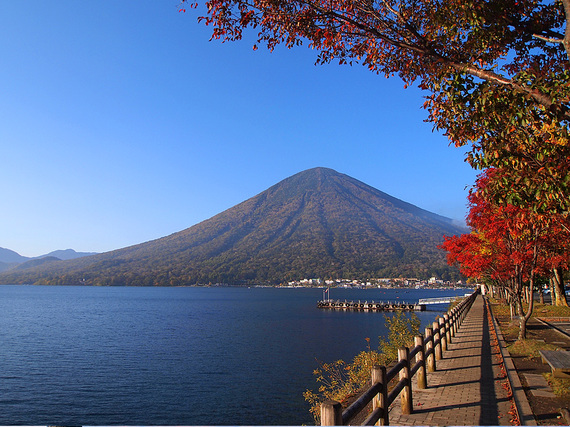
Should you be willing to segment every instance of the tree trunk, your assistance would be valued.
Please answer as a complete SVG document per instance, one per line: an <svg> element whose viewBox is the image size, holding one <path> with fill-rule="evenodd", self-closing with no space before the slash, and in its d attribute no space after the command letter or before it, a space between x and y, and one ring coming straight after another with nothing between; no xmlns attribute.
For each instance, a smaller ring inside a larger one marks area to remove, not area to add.
<svg viewBox="0 0 570 427"><path fill-rule="evenodd" d="M542 285L541 285L538 290L539 294L539 300L540 304L544 304L544 294L543 292Z"/></svg>
<svg viewBox="0 0 570 427"><path fill-rule="evenodd" d="M551 305L556 305L556 293L554 283L554 279L555 278L551 277L549 279L549 285L551 301Z"/></svg>
<svg viewBox="0 0 570 427"><path fill-rule="evenodd" d="M553 277L554 286L556 291L556 306L563 306L568 307L568 303L565 295L564 282L562 273L562 269L560 267L553 269L554 276Z"/></svg>
<svg viewBox="0 0 570 427"><path fill-rule="evenodd" d="M533 252L533 256L532 261L530 265L530 269L528 289L528 304L526 313L521 313L519 336L519 340L523 340L526 339L526 329L527 323L531 316L534 308L534 294L533 296L534 289L535 267L536 267L538 254L537 253L538 249L535 241ZM518 283L519 285L523 285L522 276L521 276ZM535 228L535 233L539 232ZM537 234L535 234L536 238Z"/></svg>
<svg viewBox="0 0 570 427"><path fill-rule="evenodd" d="M528 288L529 296L529 301L528 306L527 313L522 313L522 306L520 307L521 309L520 327L518 340L526 339L526 329L527 323L531 316L534 308L534 297L533 293L534 283L534 278L531 273L530 283Z"/></svg>
<svg viewBox="0 0 570 427"><path fill-rule="evenodd" d="M507 301L509 301L510 308L511 314L511 321L517 319L520 314L522 310L521 296L520 292L515 292L511 291L507 293Z"/></svg>

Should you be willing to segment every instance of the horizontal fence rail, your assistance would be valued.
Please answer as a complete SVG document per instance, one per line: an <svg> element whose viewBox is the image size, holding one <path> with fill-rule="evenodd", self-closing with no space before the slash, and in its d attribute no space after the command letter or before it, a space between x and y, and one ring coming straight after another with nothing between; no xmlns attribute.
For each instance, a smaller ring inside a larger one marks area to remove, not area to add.
<svg viewBox="0 0 570 427"><path fill-rule="evenodd" d="M476 290L473 294L465 298L447 313L433 322L432 327L425 328L425 334L416 336L413 348L403 347L398 350L398 361L388 372L385 366L374 366L371 375L371 386L355 401L343 411L341 403L331 400L321 403L321 426L334 425L347 425L372 402L372 411L361 425L389 425L389 407L399 396L402 414L411 414L413 410L412 393L412 378L416 375L416 385L418 389L427 389L427 373L436 371L437 363L442 357L442 352L446 350L472 305L480 290ZM397 376L399 380L391 389L389 385Z"/></svg>

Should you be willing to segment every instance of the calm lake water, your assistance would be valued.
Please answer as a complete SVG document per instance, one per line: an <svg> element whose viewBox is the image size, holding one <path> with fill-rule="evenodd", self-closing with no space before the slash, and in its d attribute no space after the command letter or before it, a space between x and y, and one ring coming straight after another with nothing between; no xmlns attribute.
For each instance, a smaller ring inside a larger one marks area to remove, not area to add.
<svg viewBox="0 0 570 427"><path fill-rule="evenodd" d="M366 348L366 336L375 344L386 332L383 315L379 313L318 310L315 302L323 297L321 289L229 288L148 288L0 286L0 425L18 424L99 425L135 424L170 425L296 425L314 423L302 395L307 388L317 389L312 372L318 365L317 359L329 362L341 358L348 360ZM416 302L419 298L453 295L464 295L465 291L439 290L331 290L331 298L363 300ZM424 325L429 325L447 306L435 306L442 310L417 313Z"/></svg>

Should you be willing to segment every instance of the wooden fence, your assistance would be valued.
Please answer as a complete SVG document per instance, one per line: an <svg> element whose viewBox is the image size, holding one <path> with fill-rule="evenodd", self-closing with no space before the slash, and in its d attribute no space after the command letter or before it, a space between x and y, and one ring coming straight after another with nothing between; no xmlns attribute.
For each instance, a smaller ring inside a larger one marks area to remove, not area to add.
<svg viewBox="0 0 570 427"><path fill-rule="evenodd" d="M480 290L478 290L466 298L442 317L433 322L432 327L425 328L425 336L419 335L415 337L413 349L403 347L398 350L398 363L388 371L385 366L375 366L372 370L371 387L366 391L343 412L340 402L333 401L326 401L321 404L321 426L336 425L347 425L372 402L373 410L361 425L389 425L389 406L400 396L402 414L411 414L413 409L412 394L412 377L417 373L416 379L418 389L427 389L427 372L436 372L437 360L442 359L442 351L447 350L447 346L453 338ZM389 391L389 384L398 375L398 383Z"/></svg>

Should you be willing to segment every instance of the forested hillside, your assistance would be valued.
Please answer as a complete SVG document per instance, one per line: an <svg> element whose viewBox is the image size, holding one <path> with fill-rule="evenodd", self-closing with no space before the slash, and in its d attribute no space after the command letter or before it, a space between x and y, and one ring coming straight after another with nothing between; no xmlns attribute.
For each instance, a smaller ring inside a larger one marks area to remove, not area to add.
<svg viewBox="0 0 570 427"><path fill-rule="evenodd" d="M451 220L429 212L395 198L350 177L325 168L315 168L296 174L261 193L209 219L182 231L157 240L110 252L70 261L57 261L20 271L0 274L0 283L83 284L96 285L177 285L219 283L237 284L278 283L300 278L385 277L410 277L427 278L434 275L448 279L460 277L456 269L447 266L444 253L436 247L443 241L443 235L453 235L466 231L454 225Z"/></svg>

